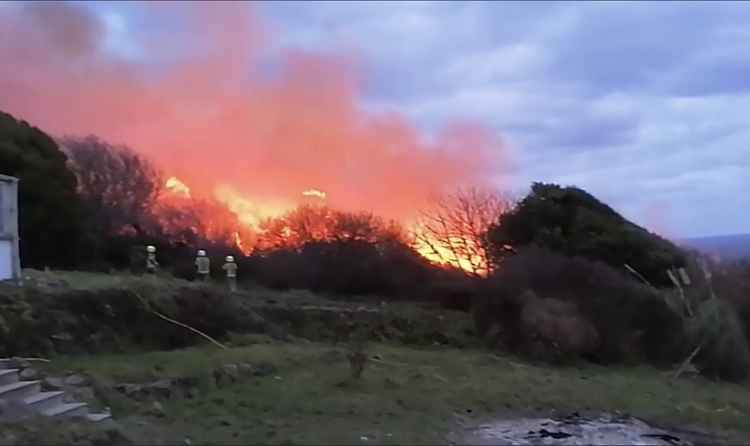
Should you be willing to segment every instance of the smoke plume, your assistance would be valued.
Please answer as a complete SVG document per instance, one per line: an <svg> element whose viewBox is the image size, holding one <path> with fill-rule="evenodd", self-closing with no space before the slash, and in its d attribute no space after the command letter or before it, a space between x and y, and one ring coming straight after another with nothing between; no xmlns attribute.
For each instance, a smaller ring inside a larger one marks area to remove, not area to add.
<svg viewBox="0 0 750 446"><path fill-rule="evenodd" d="M0 108L57 136L94 134L111 142L125 144L153 159L166 175L181 178L194 192L232 194L271 208L285 209L303 200L302 191L321 190L331 206L351 210L365 210L406 222L433 195L466 184L487 183L496 163L503 162L503 147L497 138L481 127L470 124L451 124L435 138L428 138L397 113L377 114L363 110L361 80L352 57L275 48L277 40L247 3L140 4L145 19L129 30L128 37L138 56L126 59L105 46L109 28L99 15L80 5L43 2L0 7Z"/></svg>

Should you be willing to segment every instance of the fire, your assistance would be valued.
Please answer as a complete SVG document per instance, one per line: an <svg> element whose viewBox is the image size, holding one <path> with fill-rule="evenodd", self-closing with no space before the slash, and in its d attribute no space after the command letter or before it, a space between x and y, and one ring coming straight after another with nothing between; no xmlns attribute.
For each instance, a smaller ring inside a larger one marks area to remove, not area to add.
<svg viewBox="0 0 750 446"><path fill-rule="evenodd" d="M399 110L375 111L362 102L370 76L347 51L318 52L275 44L286 39L282 30L264 22L263 15L241 3L205 4L186 2L176 16L172 8L150 8L156 19L132 28L132 41L139 42L154 34L164 19L185 31L179 49L154 44L143 48L148 64L127 60L114 52L100 50L100 32L108 24L81 3L40 3L0 13L0 61L14 69L4 71L0 89L2 108L56 135L94 134L108 141L122 141L169 172L190 172L190 178L169 178L164 188L163 204L193 206L206 212L194 227L222 233L227 219L220 211L203 205L203 194L235 213L248 230L261 227L262 220L282 215L304 200L329 202L334 196L337 209L358 210L364 202L368 211L406 224L433 193L466 183L496 181L499 167L509 155L496 131L460 119L447 121L445 126L426 134ZM193 217L175 212L171 218L178 226ZM270 59L275 61L272 73L257 75ZM32 94L41 85L54 94ZM172 57L162 57L164 51L180 50ZM239 231L246 247L252 243ZM71 107L69 97L75 97L77 106ZM80 67L86 67L86 77L81 77ZM325 187L325 191L306 188Z"/></svg>
<svg viewBox="0 0 750 446"><path fill-rule="evenodd" d="M257 231L261 231L261 224L263 220L280 216L292 209L294 205L287 205L281 204L277 205L273 205L269 203L260 204L249 199L239 193L233 188L229 186L219 186L214 191L215 198L226 205L234 214L236 214L241 222L251 227Z"/></svg>
<svg viewBox="0 0 750 446"><path fill-rule="evenodd" d="M248 247L246 247L239 233L240 232L235 232L234 235L235 243L238 249L239 249L246 255L248 255L252 253L252 249Z"/></svg>
<svg viewBox="0 0 750 446"><path fill-rule="evenodd" d="M302 195L306 197L316 197L322 199L320 200L324 200L328 197L327 196L326 192L321 191L317 189L309 189L302 192Z"/></svg>
<svg viewBox="0 0 750 446"><path fill-rule="evenodd" d="M175 177L170 177L166 182L165 186L167 190L176 195L181 196L187 198L191 198L191 191L189 187L179 179Z"/></svg>
<svg viewBox="0 0 750 446"><path fill-rule="evenodd" d="M223 206L238 218L239 222L250 230L250 233L236 231L232 233L232 242L246 255L250 255L256 247L257 241L256 235L266 233L266 228L263 223L271 219L281 217L296 208L300 203L273 203L253 200L227 185L222 185L213 189L213 196ZM412 242L411 247L419 254L434 264L460 268L468 272L482 275L487 272L478 258L465 258L437 241L430 241L420 230L419 225L411 223L407 225L413 234L421 235ZM165 184L165 188L174 196L194 200L191 188L184 182L176 177L170 177ZM315 188L305 190L300 194L304 197L310 197L326 201L327 193ZM291 236L291 230L286 227L281 229L280 236L285 237ZM210 233L212 232L209 224L205 229ZM460 245L463 241L458 239L455 244Z"/></svg>
<svg viewBox="0 0 750 446"><path fill-rule="evenodd" d="M487 274L487 266L482 258L478 256L470 256L455 252L436 240L431 240L421 229L418 225L412 225L412 232L419 235L412 244L412 248L419 254L434 264L459 268L467 272L484 276ZM456 238L455 242L455 247L467 242L461 238Z"/></svg>

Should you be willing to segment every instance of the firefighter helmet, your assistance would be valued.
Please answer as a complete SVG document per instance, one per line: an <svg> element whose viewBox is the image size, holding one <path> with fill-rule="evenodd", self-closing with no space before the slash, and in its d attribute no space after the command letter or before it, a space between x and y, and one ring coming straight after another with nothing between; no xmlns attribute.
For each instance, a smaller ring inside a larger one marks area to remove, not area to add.
<svg viewBox="0 0 750 446"><path fill-rule="evenodd" d="M225 260L230 263L234 262L234 257L232 256L227 256Z"/></svg>

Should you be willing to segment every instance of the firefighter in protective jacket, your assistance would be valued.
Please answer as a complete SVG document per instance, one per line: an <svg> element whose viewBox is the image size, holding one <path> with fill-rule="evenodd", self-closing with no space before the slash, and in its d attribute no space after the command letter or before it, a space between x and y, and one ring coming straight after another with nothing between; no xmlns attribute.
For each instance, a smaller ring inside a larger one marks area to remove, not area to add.
<svg viewBox="0 0 750 446"><path fill-rule="evenodd" d="M226 272L227 282L231 293L237 291L237 284L236 275L238 267L234 260L234 256L228 256L225 258L226 262L222 268Z"/></svg>
<svg viewBox="0 0 750 446"><path fill-rule="evenodd" d="M199 250L196 257L195 264L197 269L197 273L200 280L204 281L208 281L210 274L210 259L208 258L205 250Z"/></svg>

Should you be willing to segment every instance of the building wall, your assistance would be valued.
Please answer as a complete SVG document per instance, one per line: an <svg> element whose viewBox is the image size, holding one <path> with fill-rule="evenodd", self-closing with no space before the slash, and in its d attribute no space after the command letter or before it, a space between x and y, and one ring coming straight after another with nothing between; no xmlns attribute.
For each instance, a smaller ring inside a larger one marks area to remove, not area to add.
<svg viewBox="0 0 750 446"><path fill-rule="evenodd" d="M18 224L18 180L12 177L0 175L0 280L11 280L20 282L21 276L19 247Z"/></svg>

